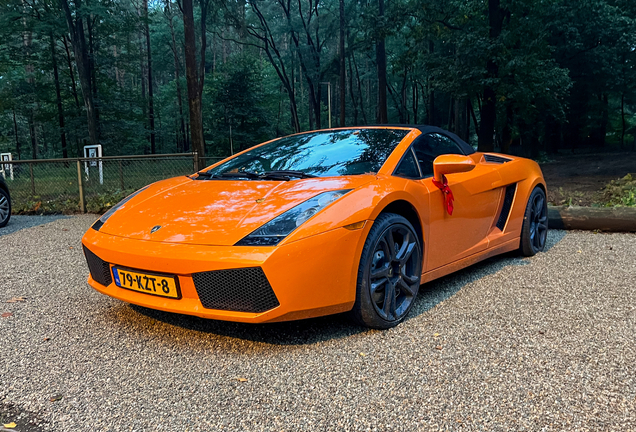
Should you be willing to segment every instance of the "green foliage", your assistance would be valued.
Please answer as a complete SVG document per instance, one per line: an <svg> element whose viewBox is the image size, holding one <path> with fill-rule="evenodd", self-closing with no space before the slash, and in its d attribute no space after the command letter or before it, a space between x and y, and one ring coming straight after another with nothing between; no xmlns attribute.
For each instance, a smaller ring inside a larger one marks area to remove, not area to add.
<svg viewBox="0 0 636 432"><path fill-rule="evenodd" d="M602 195L602 202L604 206L611 207L636 207L636 179L630 173L621 179L611 181L604 189Z"/></svg>

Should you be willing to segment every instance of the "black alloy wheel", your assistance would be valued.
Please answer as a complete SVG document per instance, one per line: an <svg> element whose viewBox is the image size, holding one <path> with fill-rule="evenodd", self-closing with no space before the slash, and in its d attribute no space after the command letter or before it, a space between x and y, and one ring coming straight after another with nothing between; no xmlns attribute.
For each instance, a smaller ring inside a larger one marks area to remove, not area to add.
<svg viewBox="0 0 636 432"><path fill-rule="evenodd" d="M10 200L9 195L4 189L0 188L0 227L3 227L7 225L11 216L11 204Z"/></svg>
<svg viewBox="0 0 636 432"><path fill-rule="evenodd" d="M547 202L545 194L541 188L536 187L531 194L526 207L521 235L520 250L524 256L532 256L544 250L546 242L548 229Z"/></svg>
<svg viewBox="0 0 636 432"><path fill-rule="evenodd" d="M422 258L420 242L412 225L404 217L386 212L378 217L370 231L364 246L359 269L356 299L352 314L357 322L371 328L385 329L395 326L404 320L411 308L419 290L421 274Z"/></svg>

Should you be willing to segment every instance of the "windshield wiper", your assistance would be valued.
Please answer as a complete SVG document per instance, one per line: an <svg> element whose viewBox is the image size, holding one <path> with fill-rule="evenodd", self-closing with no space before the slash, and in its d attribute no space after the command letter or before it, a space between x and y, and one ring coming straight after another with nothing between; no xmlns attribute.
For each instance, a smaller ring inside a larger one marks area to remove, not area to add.
<svg viewBox="0 0 636 432"><path fill-rule="evenodd" d="M275 170L273 171L267 171L260 177L265 178L280 178L288 180L292 178L297 178L301 179L310 178L314 178L318 176L310 174L305 173L301 171L291 170Z"/></svg>

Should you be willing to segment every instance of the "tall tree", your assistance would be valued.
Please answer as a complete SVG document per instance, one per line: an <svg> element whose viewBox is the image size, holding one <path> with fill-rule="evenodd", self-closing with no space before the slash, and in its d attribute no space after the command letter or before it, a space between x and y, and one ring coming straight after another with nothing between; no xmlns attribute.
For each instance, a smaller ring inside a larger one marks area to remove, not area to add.
<svg viewBox="0 0 636 432"><path fill-rule="evenodd" d="M50 43L52 63L53 67L56 96L56 100L58 112L58 117L60 133L60 138L62 149L62 158L68 158L68 153L66 137L64 113L60 86L55 47L55 42L52 33L50 35Z"/></svg>
<svg viewBox="0 0 636 432"><path fill-rule="evenodd" d="M205 143L203 134L202 111L202 96L205 74L206 32L207 7L210 0L200 0L201 15L200 24L201 29L200 58L199 66L197 66L196 51L196 40L193 4L192 0L183 0L181 5L183 16L185 40L185 52L186 74L189 107L191 140L193 151L197 152L200 158L204 158L205 154Z"/></svg>
<svg viewBox="0 0 636 432"><path fill-rule="evenodd" d="M346 117L346 80L345 57L345 15L344 0L339 0L339 85L340 107L340 120L339 124L341 127L345 125Z"/></svg>
<svg viewBox="0 0 636 432"><path fill-rule="evenodd" d="M380 124L385 124L388 122L387 103L387 66L385 41L384 28L381 28L380 33L377 38L376 45L376 60L378 84L378 95L377 99L378 103L377 112L377 122ZM384 21L384 0L378 0L378 16L381 23Z"/></svg>
<svg viewBox="0 0 636 432"><path fill-rule="evenodd" d="M487 80L483 90L483 106L481 112L481 119L478 149L485 152L494 150L494 137L496 117L496 93L494 83L498 78L499 67L493 51L487 61L486 67L487 73ZM494 45L501 34L502 30L505 13L500 4L500 0L488 0L488 22L490 43Z"/></svg>
<svg viewBox="0 0 636 432"><path fill-rule="evenodd" d="M155 130L154 107L153 82L152 73L152 61L150 37L149 23L148 0L143 0L144 22L144 30L146 42L148 85L148 116L150 131L151 154L156 154Z"/></svg>
<svg viewBox="0 0 636 432"><path fill-rule="evenodd" d="M87 42L84 30L84 12L82 8L81 0L75 0L75 10L72 12L69 6L68 0L59 0L65 16L69 31L72 46L74 50L76 63L83 97L86 110L90 143L93 145L99 144L98 129L98 122L93 92L91 63L89 59Z"/></svg>

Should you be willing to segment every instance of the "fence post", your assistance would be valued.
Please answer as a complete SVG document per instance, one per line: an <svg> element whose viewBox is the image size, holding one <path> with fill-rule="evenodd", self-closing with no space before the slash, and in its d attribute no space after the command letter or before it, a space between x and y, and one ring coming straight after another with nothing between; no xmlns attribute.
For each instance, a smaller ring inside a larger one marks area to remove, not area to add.
<svg viewBox="0 0 636 432"><path fill-rule="evenodd" d="M29 163L30 176L31 186L32 196L35 197L35 187L33 169L33 164L31 163Z"/></svg>
<svg viewBox="0 0 636 432"><path fill-rule="evenodd" d="M199 165L198 154L197 152L193 152L193 157L194 171L197 172L199 171Z"/></svg>
<svg viewBox="0 0 636 432"><path fill-rule="evenodd" d="M77 170L79 194L79 203L81 212L84 213L86 212L84 196L81 167L81 163L79 159L77 159Z"/></svg>
<svg viewBox="0 0 636 432"><path fill-rule="evenodd" d="M122 192L124 189L124 181L123 172L122 161L123 160L119 159L119 169L120 185Z"/></svg>

